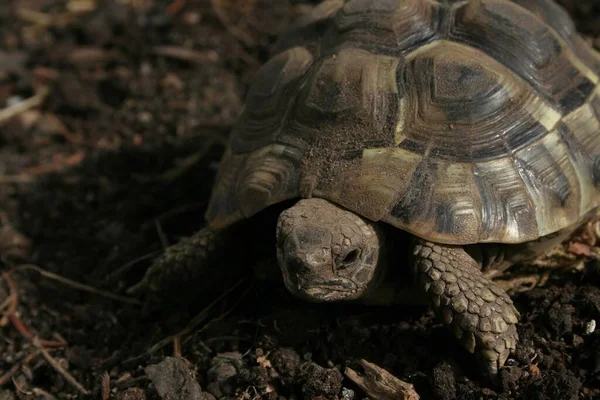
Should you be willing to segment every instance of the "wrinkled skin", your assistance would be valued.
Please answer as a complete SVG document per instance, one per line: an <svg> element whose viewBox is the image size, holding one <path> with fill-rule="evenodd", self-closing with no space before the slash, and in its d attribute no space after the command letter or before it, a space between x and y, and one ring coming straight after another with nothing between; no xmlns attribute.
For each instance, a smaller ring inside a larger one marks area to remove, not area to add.
<svg viewBox="0 0 600 400"><path fill-rule="evenodd" d="M295 295L306 300L316 302L328 302L358 299L377 286L384 274L387 267L385 257L381 256L384 251L384 234L377 225L321 199L302 200L282 213L279 218L277 228L277 258L282 271L287 289Z"/></svg>

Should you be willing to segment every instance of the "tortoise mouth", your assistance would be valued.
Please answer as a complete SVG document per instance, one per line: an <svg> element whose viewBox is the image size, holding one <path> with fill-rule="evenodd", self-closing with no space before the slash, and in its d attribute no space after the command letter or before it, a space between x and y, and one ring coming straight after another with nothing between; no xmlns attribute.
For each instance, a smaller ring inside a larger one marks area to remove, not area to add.
<svg viewBox="0 0 600 400"><path fill-rule="evenodd" d="M300 285L286 280L286 288L294 295L304 300L316 303L335 302L345 300L353 300L359 298L366 289L349 280L343 279L325 283L315 283Z"/></svg>

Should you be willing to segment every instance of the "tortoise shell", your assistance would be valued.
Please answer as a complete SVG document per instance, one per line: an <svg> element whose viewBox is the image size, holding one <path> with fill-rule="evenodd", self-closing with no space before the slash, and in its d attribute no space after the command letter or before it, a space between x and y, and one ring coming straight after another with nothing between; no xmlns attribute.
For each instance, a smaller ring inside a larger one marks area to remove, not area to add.
<svg viewBox="0 0 600 400"><path fill-rule="evenodd" d="M550 0L479 0L467 1L399 0L329 0L317 7L280 40L279 53L263 66L249 90L244 111L235 127L223 158L206 216L211 229L222 229L269 206L288 199L317 197L329 200L374 221L382 221L431 241L452 244L487 242L518 243L533 240L574 224L600 204L600 56L579 36L566 12Z"/></svg>

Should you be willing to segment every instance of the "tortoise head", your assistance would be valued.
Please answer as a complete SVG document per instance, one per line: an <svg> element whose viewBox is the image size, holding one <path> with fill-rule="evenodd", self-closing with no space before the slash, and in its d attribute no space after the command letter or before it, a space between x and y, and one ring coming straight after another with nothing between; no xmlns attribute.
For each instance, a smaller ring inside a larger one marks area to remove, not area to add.
<svg viewBox="0 0 600 400"><path fill-rule="evenodd" d="M303 299L315 302L327 302L357 299L378 285L384 274L384 258L382 254L384 247L384 239L382 230L375 222L369 221L351 212L322 199L311 198L300 201L280 214L277 226L277 257L287 289L293 294Z"/></svg>

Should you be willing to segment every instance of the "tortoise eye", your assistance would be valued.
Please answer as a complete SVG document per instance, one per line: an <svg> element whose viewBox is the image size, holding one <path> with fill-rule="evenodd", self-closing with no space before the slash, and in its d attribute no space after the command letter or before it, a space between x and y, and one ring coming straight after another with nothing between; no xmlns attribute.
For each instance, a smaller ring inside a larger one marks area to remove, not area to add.
<svg viewBox="0 0 600 400"><path fill-rule="evenodd" d="M358 249L353 249L340 258L338 264L338 269L344 269L353 264L359 259L360 254L360 250Z"/></svg>

